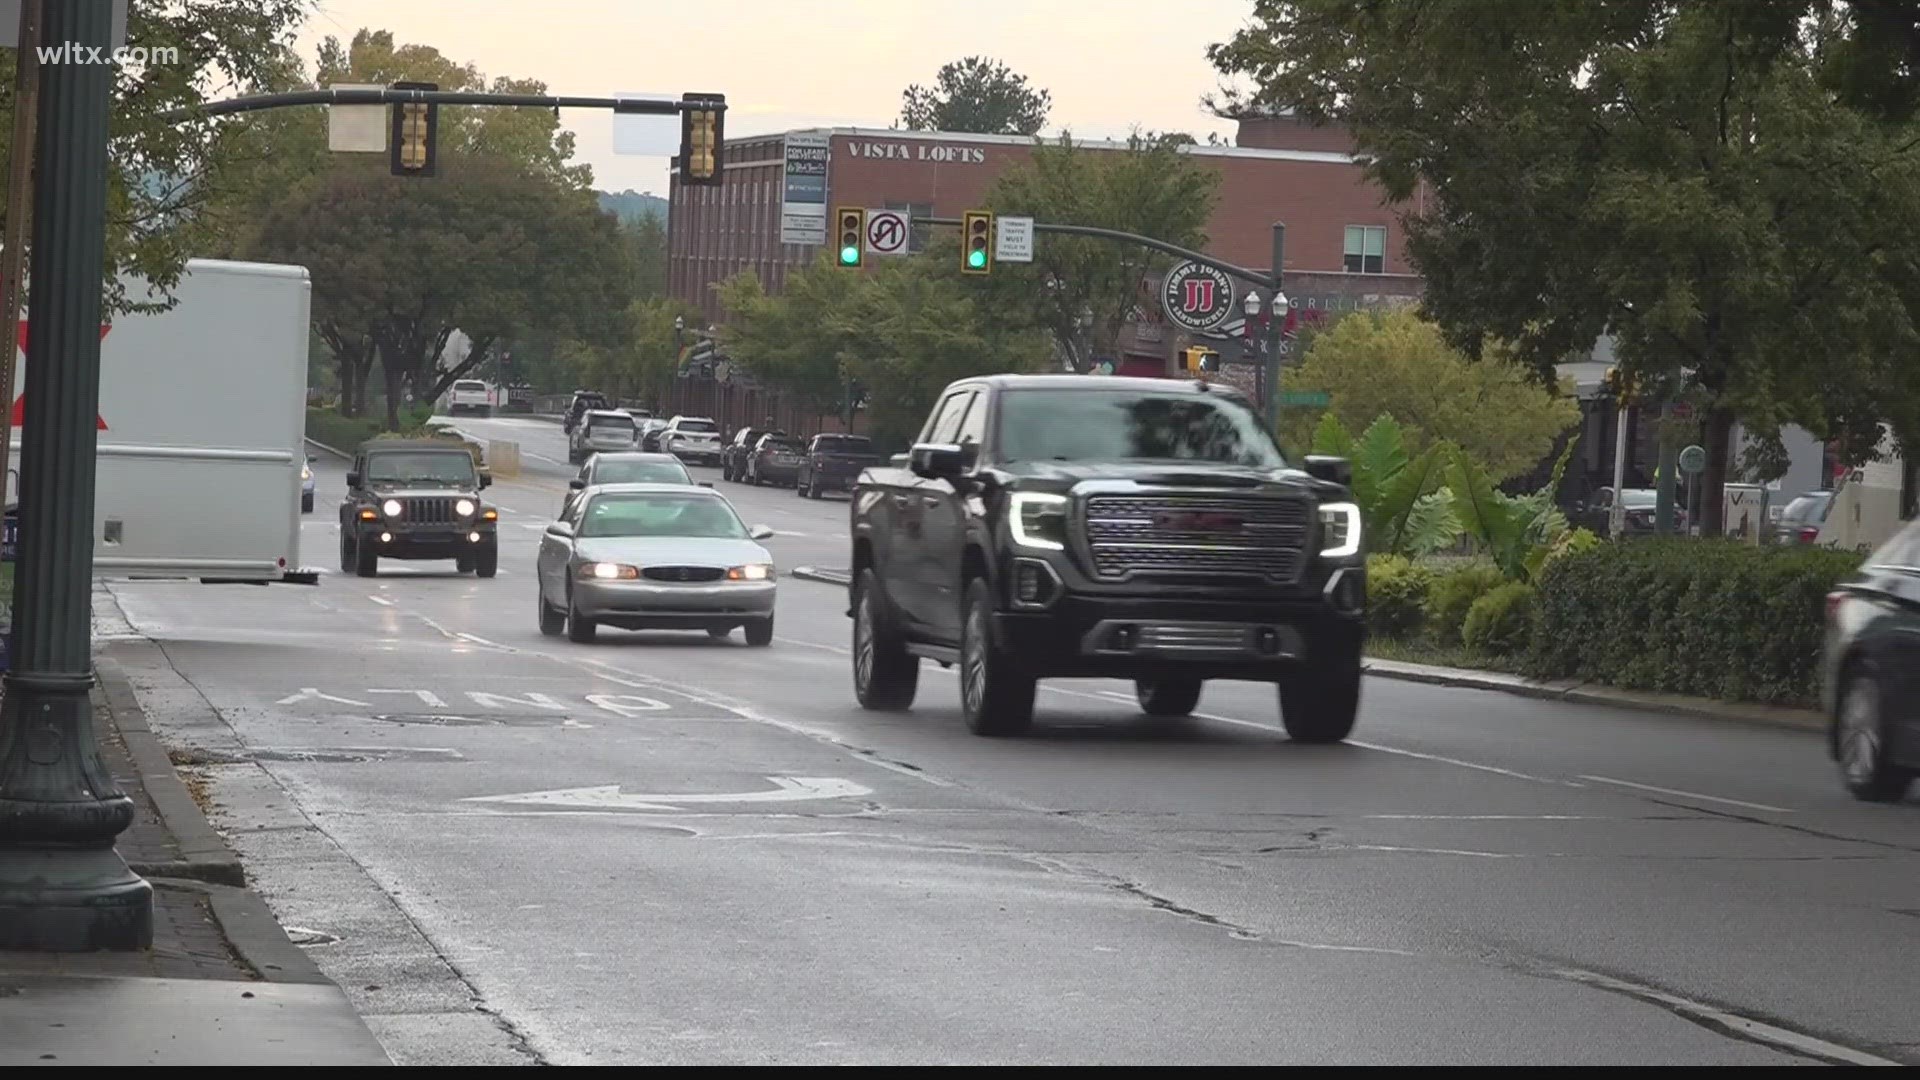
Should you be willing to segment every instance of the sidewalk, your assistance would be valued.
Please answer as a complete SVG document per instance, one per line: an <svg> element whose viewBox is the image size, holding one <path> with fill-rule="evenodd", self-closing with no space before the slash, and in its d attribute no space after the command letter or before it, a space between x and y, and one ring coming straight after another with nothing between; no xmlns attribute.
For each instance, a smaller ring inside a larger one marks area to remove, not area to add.
<svg viewBox="0 0 1920 1080"><path fill-rule="evenodd" d="M105 763L137 809L133 824L118 838L118 851L154 888L154 944L149 951L69 954L0 951L0 1065L389 1065L393 1064L342 993L288 937L263 899L246 888L240 863L211 827L147 722L126 679L111 661L102 661L94 701L96 729Z"/></svg>
<svg viewBox="0 0 1920 1080"><path fill-rule="evenodd" d="M1436 685L1496 691L1527 697L1665 713L1697 718L1761 724L1807 731L1826 731L1827 719L1816 710L1707 699L1674 694L1627 690L1573 680L1541 681L1514 674L1367 658L1362 669L1371 676ZM851 584L851 573L846 569L800 566L789 572L793 578L844 587Z"/></svg>

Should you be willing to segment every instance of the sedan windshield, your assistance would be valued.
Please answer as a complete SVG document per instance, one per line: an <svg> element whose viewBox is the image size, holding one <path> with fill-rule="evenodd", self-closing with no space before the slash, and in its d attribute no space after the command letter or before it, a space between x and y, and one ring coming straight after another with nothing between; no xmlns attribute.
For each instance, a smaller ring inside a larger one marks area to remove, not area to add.
<svg viewBox="0 0 1920 1080"><path fill-rule="evenodd" d="M1190 460L1275 468L1285 467L1283 454L1254 411L1239 399L1216 393L1168 393L1128 389L1096 390L1077 388L1070 390L1031 389L1007 392L1002 399L999 423L1001 445L1007 461L1050 461Z"/></svg>
<svg viewBox="0 0 1920 1080"><path fill-rule="evenodd" d="M647 494L605 494L595 497L586 509L578 535L585 538L630 537L697 537L743 539L748 537L748 531L730 506L719 498L708 495Z"/></svg>
<svg viewBox="0 0 1920 1080"><path fill-rule="evenodd" d="M425 450L421 451L385 451L369 455L368 482L378 484L406 483L445 486L472 487L475 476L472 456L463 450L455 452Z"/></svg>
<svg viewBox="0 0 1920 1080"><path fill-rule="evenodd" d="M628 459L602 460L596 465L593 478L595 483L694 483L687 469L676 460Z"/></svg>

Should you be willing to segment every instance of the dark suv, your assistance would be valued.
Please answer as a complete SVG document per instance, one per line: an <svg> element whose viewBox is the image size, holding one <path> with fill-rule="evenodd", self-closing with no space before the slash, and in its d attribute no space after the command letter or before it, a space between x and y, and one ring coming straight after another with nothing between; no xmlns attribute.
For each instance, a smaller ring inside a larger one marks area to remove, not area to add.
<svg viewBox="0 0 1920 1080"><path fill-rule="evenodd" d="M1205 679L1275 682L1285 730L1298 742L1339 742L1352 730L1359 702L1365 602L1364 544L1347 461L1313 457L1292 468L1248 400L1230 389L1172 380L1054 375L1000 375L955 382L944 391L905 463L867 469L854 489L851 507L853 663L857 699L868 709L899 710L912 705L922 658L960 665L963 709L970 730L982 735L1018 734L1029 726L1039 677L1108 677L1134 680L1139 705L1151 716L1185 716L1195 708Z"/></svg>
<svg viewBox="0 0 1920 1080"><path fill-rule="evenodd" d="M848 490L863 470L879 462L870 440L865 436L824 433L813 437L798 472L796 487L802 497L819 499L824 491Z"/></svg>
<svg viewBox="0 0 1920 1080"><path fill-rule="evenodd" d="M478 469L467 445L446 440L374 440L361 446L347 475L348 494L340 509L340 568L367 577L376 575L380 558L413 560L454 559L460 572L475 571L479 577L494 578L497 568L497 510L485 504L478 493L490 484L490 477Z"/></svg>

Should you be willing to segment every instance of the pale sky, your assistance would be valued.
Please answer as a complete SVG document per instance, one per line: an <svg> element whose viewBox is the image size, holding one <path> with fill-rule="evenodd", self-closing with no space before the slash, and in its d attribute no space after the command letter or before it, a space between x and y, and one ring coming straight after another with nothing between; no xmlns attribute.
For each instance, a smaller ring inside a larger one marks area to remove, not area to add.
<svg viewBox="0 0 1920 1080"><path fill-rule="evenodd" d="M789 0L321 0L300 36L300 50L310 66L319 41L330 34L348 40L360 27L391 30L398 42L431 45L457 62L475 64L484 75L542 79L554 95L725 93L730 137L812 126L887 126L898 117L902 90L911 83L930 84L942 64L974 53L994 57L1053 94L1048 132L1067 127L1078 137L1123 137L1133 126L1231 138L1233 124L1207 115L1199 100L1219 83L1203 52L1246 24L1251 0ZM613 154L609 112L564 109L561 121L576 133L576 158L592 165L596 188L666 191L666 158ZM661 137L677 141L677 126Z"/></svg>

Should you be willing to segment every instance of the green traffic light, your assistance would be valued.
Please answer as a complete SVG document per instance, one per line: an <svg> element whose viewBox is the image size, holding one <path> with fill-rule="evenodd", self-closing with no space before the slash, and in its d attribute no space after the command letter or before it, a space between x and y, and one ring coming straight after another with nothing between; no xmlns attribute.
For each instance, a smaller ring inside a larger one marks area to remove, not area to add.
<svg viewBox="0 0 1920 1080"><path fill-rule="evenodd" d="M977 269L985 267L987 259L985 251L981 250L974 250L969 252L968 257L968 263L969 267Z"/></svg>
<svg viewBox="0 0 1920 1080"><path fill-rule="evenodd" d="M840 252L840 260L843 265L855 265L858 263L860 254L858 248L854 246L844 246Z"/></svg>

